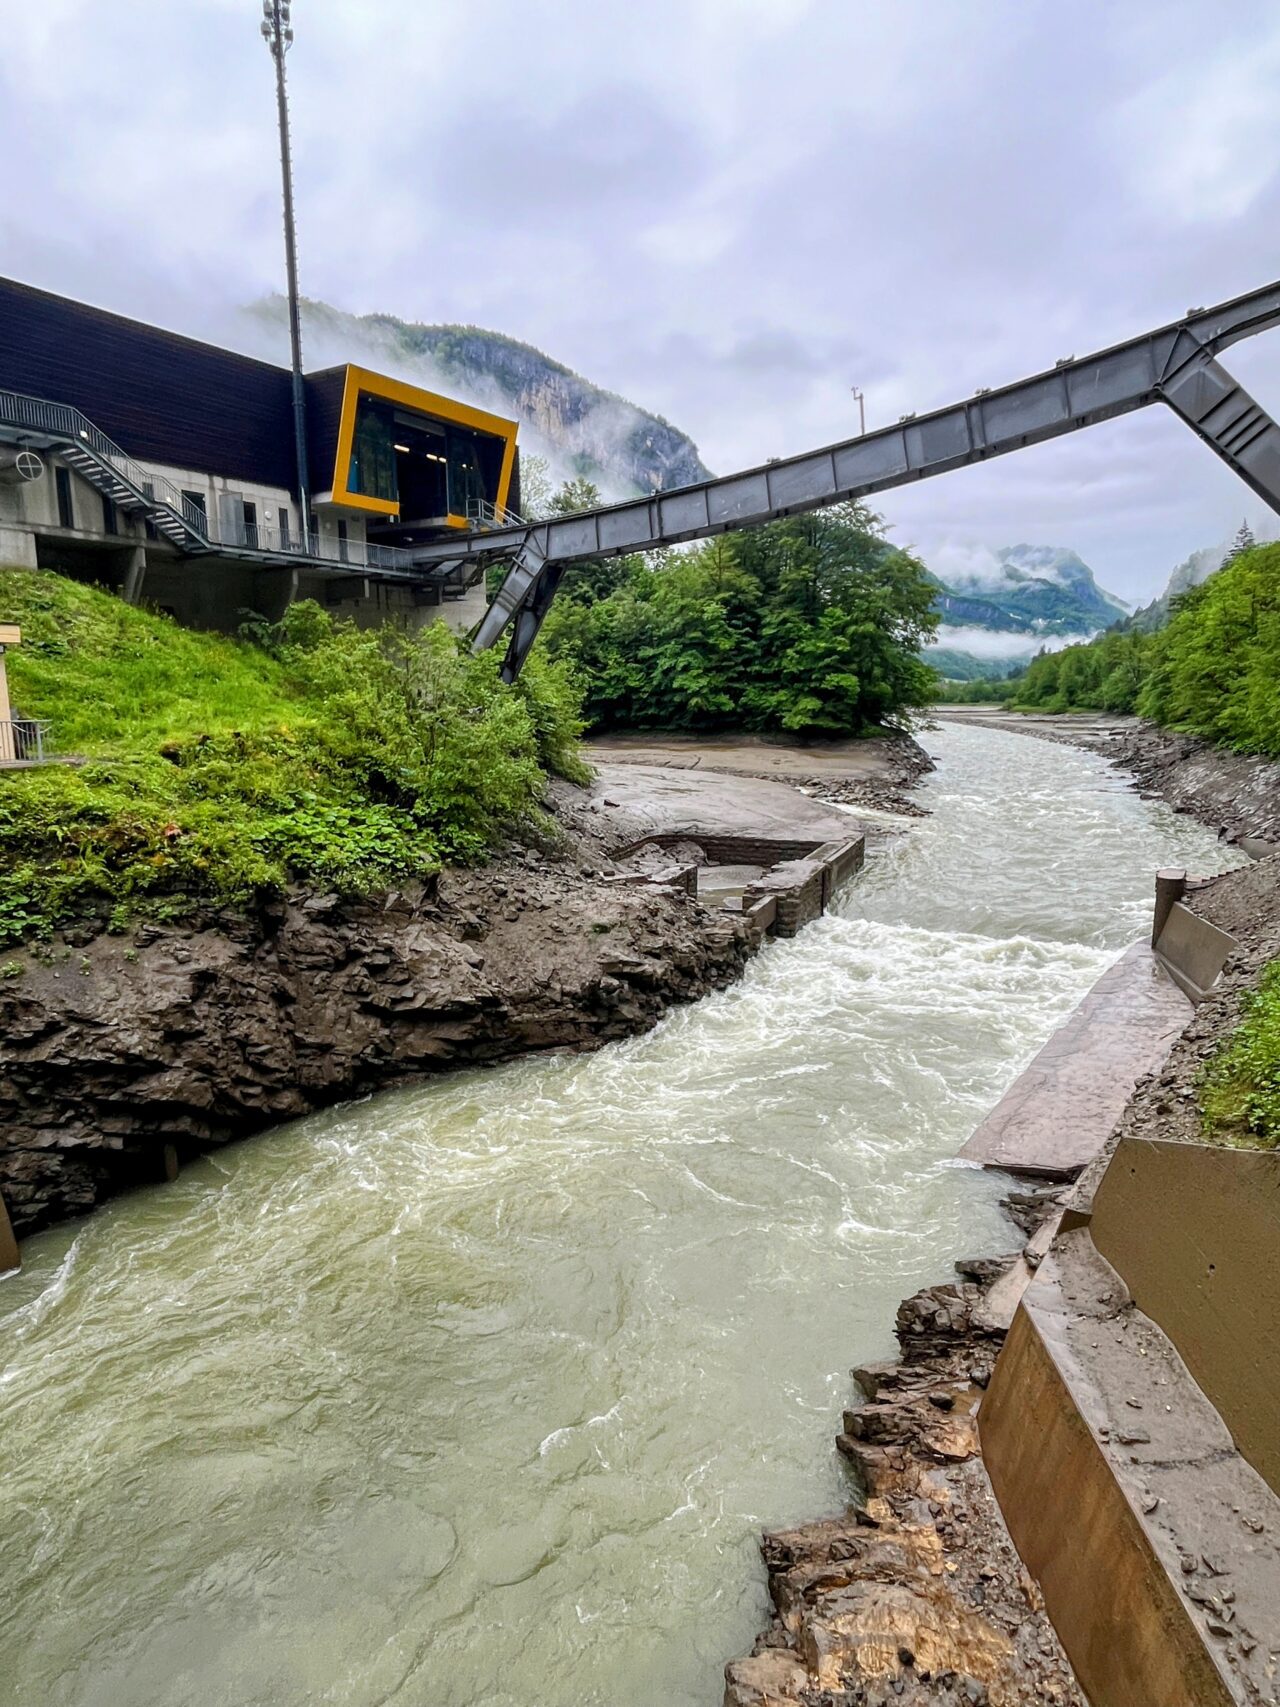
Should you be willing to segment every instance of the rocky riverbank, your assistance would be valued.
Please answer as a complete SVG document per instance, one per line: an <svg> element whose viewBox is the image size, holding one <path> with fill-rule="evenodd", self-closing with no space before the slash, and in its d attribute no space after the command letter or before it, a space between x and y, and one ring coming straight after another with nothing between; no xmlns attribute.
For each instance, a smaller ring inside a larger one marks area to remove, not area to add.
<svg viewBox="0 0 1280 1707"><path fill-rule="evenodd" d="M1005 1203L1030 1240L1019 1257L957 1263L961 1280L928 1288L903 1303L897 1315L900 1360L853 1371L866 1402L846 1412L837 1445L855 1473L856 1499L843 1514L762 1537L774 1614L750 1656L726 1667L725 1707L891 1707L898 1702L938 1701L1007 1707L1084 1703L1036 1586L1013 1549L981 1459L975 1417L1021 1290L1045 1253L1068 1188L1011 1193ZM1122 1134L1200 1140L1194 1086L1205 1061L1239 1021L1242 997L1280 950L1280 855L1240 868L1188 893L1189 907L1236 938L1239 946L1162 1067L1139 1081L1108 1145L1079 1183L1089 1194ZM1280 820L1280 769L1177 740L1141 726L1085 732L1074 719L1001 720L983 717L981 722L1095 749L1135 772L1139 786L1240 840L1272 833ZM1242 801L1231 796L1243 776Z"/></svg>
<svg viewBox="0 0 1280 1707"><path fill-rule="evenodd" d="M1084 1707L1084 1701L1032 1581L1009 1539L981 1460L975 1416L1009 1323L995 1293L1019 1257L961 1261L958 1281L928 1287L903 1303L896 1316L901 1358L853 1371L867 1402L847 1412L837 1444L854 1473L859 1497L843 1514L764 1535L762 1546L775 1614L749 1657L726 1667L725 1707L896 1707L898 1703L950 1703L957 1707ZM1023 1261L1038 1261L1037 1231L1058 1208L1055 1191L1012 1192L1005 1205L1032 1239Z"/></svg>
<svg viewBox="0 0 1280 1707"><path fill-rule="evenodd" d="M557 829L534 846L514 846L482 868L444 871L437 882L353 905L333 895L299 893L250 917L223 915L119 935L77 933L10 954L0 984L0 1193L19 1237L91 1208L117 1190L162 1178L196 1152L417 1075L550 1049L589 1050L651 1027L671 1005L696 999L738 978L758 941L742 915L704 904L662 875L671 858L633 850L650 835L750 833L849 837L858 825L775 782L716 776L694 779L605 767L590 790L554 783L549 799Z"/></svg>

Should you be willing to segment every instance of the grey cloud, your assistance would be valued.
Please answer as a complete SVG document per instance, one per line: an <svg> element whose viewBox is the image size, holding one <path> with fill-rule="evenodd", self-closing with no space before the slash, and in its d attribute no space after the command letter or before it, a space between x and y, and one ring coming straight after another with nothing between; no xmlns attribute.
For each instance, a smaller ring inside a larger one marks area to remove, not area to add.
<svg viewBox="0 0 1280 1707"><path fill-rule="evenodd" d="M1271 235L1280 223L1280 19L1263 0L1130 0L982 0L949 9L929 0L655 1L641 10L610 0L564 0L533 13L517 0L487 0L477 35L441 0L296 0L298 41L290 60L304 289L347 309L480 322L525 339L684 427L721 471L846 435L856 420L850 385L864 386L872 423L949 401L1254 285L1277 271ZM254 0L46 1L8 17L0 79L0 146L9 168L0 225L4 271L200 334L223 336L239 305L278 285L281 266L270 66L257 36ZM881 499L899 537L936 551L1030 540L1072 545L1122 597L1145 598L1190 549L1227 534L1258 505L1186 430L1152 412ZM1239 346L1230 361L1263 401L1280 410L1280 336Z"/></svg>

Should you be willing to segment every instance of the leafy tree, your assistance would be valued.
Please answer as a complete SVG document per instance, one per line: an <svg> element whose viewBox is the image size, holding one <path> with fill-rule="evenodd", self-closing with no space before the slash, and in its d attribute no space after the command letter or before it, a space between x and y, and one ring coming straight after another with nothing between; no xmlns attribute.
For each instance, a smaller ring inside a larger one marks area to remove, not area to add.
<svg viewBox="0 0 1280 1707"><path fill-rule="evenodd" d="M599 727L783 730L804 736L853 734L896 722L931 698L937 679L918 654L936 628L932 585L918 560L888 545L874 516L859 505L846 505L819 515L790 519L667 557L632 557L571 574L543 632L551 654L569 659L585 687L587 716Z"/></svg>
<svg viewBox="0 0 1280 1707"><path fill-rule="evenodd" d="M1192 733L1237 750L1280 756L1280 545L1254 546L1231 555L1210 579L1175 598L1168 626L1154 633L1112 630L1090 642L1050 654L1042 652L1028 667L1010 703L1016 708L1062 712L1086 709L1135 712L1159 724Z"/></svg>

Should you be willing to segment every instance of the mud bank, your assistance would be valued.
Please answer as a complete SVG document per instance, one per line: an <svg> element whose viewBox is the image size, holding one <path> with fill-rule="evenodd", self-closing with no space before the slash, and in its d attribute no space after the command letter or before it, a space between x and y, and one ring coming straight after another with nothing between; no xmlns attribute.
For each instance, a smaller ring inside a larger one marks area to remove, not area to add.
<svg viewBox="0 0 1280 1707"><path fill-rule="evenodd" d="M0 992L0 1198L19 1237L89 1209L117 1190L165 1178L192 1154L414 1076L552 1049L588 1050L650 1028L674 1004L692 1001L738 978L760 938L745 918L704 904L639 856L622 855L649 836L719 832L848 837L858 826L776 782L714 776L670 790L667 775L625 770L626 801L607 764L588 791L554 784L549 801L560 830L541 847L514 847L482 869L445 871L436 883L352 905L332 895L298 894L252 918L220 916L174 928L146 926L129 935L78 933L12 956Z"/></svg>
<svg viewBox="0 0 1280 1707"><path fill-rule="evenodd" d="M918 817L921 808L905 792L933 769L933 762L917 741L903 733L890 733L866 740L816 742L797 747L759 736L719 737L707 740L692 736L653 734L618 735L594 739L589 748L592 759L615 769L629 765L784 782L819 800Z"/></svg>
<svg viewBox="0 0 1280 1707"><path fill-rule="evenodd" d="M981 707L938 707L933 711L939 721L999 728L1097 751L1134 776L1135 785L1145 797L1164 799L1177 811L1188 813L1253 854L1280 850L1280 764L1259 756L1233 753L1192 736L1170 733L1133 717L1098 714L1022 715Z"/></svg>

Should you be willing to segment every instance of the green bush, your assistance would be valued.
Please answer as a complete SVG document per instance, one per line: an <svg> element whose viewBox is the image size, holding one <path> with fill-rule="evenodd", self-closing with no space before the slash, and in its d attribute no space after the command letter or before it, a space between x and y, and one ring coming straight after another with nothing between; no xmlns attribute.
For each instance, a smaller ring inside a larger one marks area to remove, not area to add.
<svg viewBox="0 0 1280 1707"><path fill-rule="evenodd" d="M1243 999L1243 1020L1201 1074L1198 1090L1205 1135L1222 1143L1275 1149L1280 1143L1280 959L1270 962L1256 990Z"/></svg>
<svg viewBox="0 0 1280 1707"><path fill-rule="evenodd" d="M299 883L359 895L432 872L443 862L476 860L508 829L537 815L548 770L581 778L585 771L575 745L581 726L572 682L565 667L537 664L515 689L501 684L496 653L473 658L440 624L419 631L361 630L306 602L292 607L278 628L259 627L260 643L189 632L100 591L42 572L5 571L1 583L4 618L21 624L24 642L8 654L13 702L22 715L50 719L56 750L82 761L0 776L0 942L12 942L86 915L124 924L139 911L176 917L199 902L248 906Z"/></svg>

